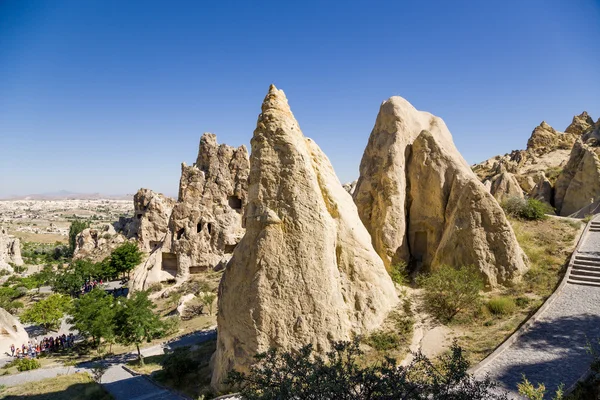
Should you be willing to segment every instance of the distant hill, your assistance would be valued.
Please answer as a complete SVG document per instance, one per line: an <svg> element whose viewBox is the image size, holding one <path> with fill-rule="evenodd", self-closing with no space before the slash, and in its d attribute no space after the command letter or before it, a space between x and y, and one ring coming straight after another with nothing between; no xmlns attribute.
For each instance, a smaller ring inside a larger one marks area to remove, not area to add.
<svg viewBox="0 0 600 400"><path fill-rule="evenodd" d="M110 195L98 193L79 193L66 190L60 190L55 192L50 192L38 194L20 195L16 195L0 198L0 200L73 200L77 199L84 200L102 199L123 200L131 200L134 194L116 195Z"/></svg>

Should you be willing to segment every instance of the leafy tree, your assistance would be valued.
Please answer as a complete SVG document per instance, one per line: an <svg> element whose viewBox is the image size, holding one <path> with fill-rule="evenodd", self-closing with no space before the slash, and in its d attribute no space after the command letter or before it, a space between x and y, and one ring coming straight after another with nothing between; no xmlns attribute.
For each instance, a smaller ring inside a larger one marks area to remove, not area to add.
<svg viewBox="0 0 600 400"><path fill-rule="evenodd" d="M528 399L533 400L544 400L546 392L546 386L542 383L538 383L538 386L536 387L527 380L525 376L523 376L523 381L517 385L519 393L520 394ZM564 399L564 385L561 384L557 389L554 396L553 395L552 400L560 400Z"/></svg>
<svg viewBox="0 0 600 400"><path fill-rule="evenodd" d="M80 233L85 229L89 228L90 225L88 221L81 220L76 218L71 224L69 230L69 250L71 255L73 254L76 246L76 236Z"/></svg>
<svg viewBox="0 0 600 400"><path fill-rule="evenodd" d="M126 242L114 250L111 254L109 262L109 265L111 269L119 273L128 273L142 261L142 253L139 249L137 243L133 242Z"/></svg>
<svg viewBox="0 0 600 400"><path fill-rule="evenodd" d="M53 294L48 297L34 304L21 315L21 322L27 323L31 323L42 326L47 330L58 327L60 321L68 310L70 305L70 299L59 294Z"/></svg>
<svg viewBox="0 0 600 400"><path fill-rule="evenodd" d="M419 277L417 281L424 290L424 302L429 311L442 322L447 322L453 319L459 312L473 307L478 305L480 301L480 292L483 288L483 282L477 269L472 266L463 266L459 268L454 268L450 266L442 266L426 276Z"/></svg>
<svg viewBox="0 0 600 400"><path fill-rule="evenodd" d="M116 307L114 298L101 289L96 288L84 296L74 301L72 311L72 317L69 321L80 334L87 338L91 337L94 346L98 347L103 339L110 341L114 338Z"/></svg>
<svg viewBox="0 0 600 400"><path fill-rule="evenodd" d="M141 354L139 345L144 341L148 342L152 339L159 336L164 331L165 325L160 319L158 315L153 312L156 306L148 297L148 293L144 291L140 291L135 293L132 297L123 301L118 308L115 317L115 331L117 342L126 345L135 344L138 354L139 363L143 365L143 358Z"/></svg>
<svg viewBox="0 0 600 400"><path fill-rule="evenodd" d="M202 295L200 299L201 301L204 306L208 307L209 311L209 315L212 315L213 309L213 305L216 298L216 294L211 292L212 293L206 293Z"/></svg>
<svg viewBox="0 0 600 400"><path fill-rule="evenodd" d="M388 358L381 364L369 366L362 366L357 362L362 353L359 347L359 342L356 338L353 342L334 342L332 351L325 356L314 355L312 345L308 345L295 352L279 353L274 349L256 356L257 361L248 374L233 371L229 376L229 383L241 386L241 393L244 399L251 400L321 399L386 400L392 399L403 400L478 400L507 399L506 394L494 394L495 384L488 378L478 381L467 373L468 363L463 355L462 349L454 343L449 354L439 357L435 364L421 354L416 354L414 360L407 366L398 366L395 360Z"/></svg>

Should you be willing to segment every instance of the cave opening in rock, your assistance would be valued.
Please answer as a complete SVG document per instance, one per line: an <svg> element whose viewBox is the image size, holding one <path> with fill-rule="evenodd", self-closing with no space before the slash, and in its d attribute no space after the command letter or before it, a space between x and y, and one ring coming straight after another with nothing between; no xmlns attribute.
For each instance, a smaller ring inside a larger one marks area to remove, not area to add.
<svg viewBox="0 0 600 400"><path fill-rule="evenodd" d="M212 231L212 225L211 223L207 223L207 230L210 235Z"/></svg>
<svg viewBox="0 0 600 400"><path fill-rule="evenodd" d="M236 244L226 244L224 248L224 253L229 254L233 253L234 250L236 246Z"/></svg>
<svg viewBox="0 0 600 400"><path fill-rule="evenodd" d="M183 228L182 228L178 230L176 235L177 239L177 240L181 239L184 233L185 233L185 229Z"/></svg>
<svg viewBox="0 0 600 400"><path fill-rule="evenodd" d="M162 269L169 272L174 275L176 275L177 269L177 257L175 253L163 252L162 255Z"/></svg>
<svg viewBox="0 0 600 400"><path fill-rule="evenodd" d="M202 229L202 222L199 222L197 225L197 233L200 233Z"/></svg>
<svg viewBox="0 0 600 400"><path fill-rule="evenodd" d="M228 197L228 203L231 208L238 211L242 209L242 200L237 196L233 195Z"/></svg>
<svg viewBox="0 0 600 400"><path fill-rule="evenodd" d="M137 214L137 218L140 219L142 218L142 214Z"/></svg>

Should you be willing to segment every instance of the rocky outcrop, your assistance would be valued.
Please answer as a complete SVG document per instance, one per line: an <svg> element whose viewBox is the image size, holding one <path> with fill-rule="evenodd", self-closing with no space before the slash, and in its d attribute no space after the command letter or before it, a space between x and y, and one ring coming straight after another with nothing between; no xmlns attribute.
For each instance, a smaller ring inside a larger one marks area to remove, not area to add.
<svg viewBox="0 0 600 400"><path fill-rule="evenodd" d="M539 126L534 129L527 143L527 149L532 151L536 154L544 154L556 149L570 149L573 145L577 137L574 134L558 132L544 121Z"/></svg>
<svg viewBox="0 0 600 400"><path fill-rule="evenodd" d="M530 197L535 199L541 201L545 202L549 204L554 204L554 198L553 194L554 190L551 182L547 178L543 172L540 172L536 178L536 183L533 189L531 190Z"/></svg>
<svg viewBox="0 0 600 400"><path fill-rule="evenodd" d="M177 276L184 279L191 273L215 269L224 257L229 258L245 232L242 226L242 218L247 200L247 183L250 166L246 146L235 148L224 144L218 145L215 134L206 133L202 136L197 160L193 166L182 165L182 171L178 201L174 208L169 225L172 237L171 251L177 256Z"/></svg>
<svg viewBox="0 0 600 400"><path fill-rule="evenodd" d="M14 270L11 265L21 266L24 264L21 255L20 247L20 243L19 239L9 234L5 228L0 228L0 270L7 270L11 272Z"/></svg>
<svg viewBox="0 0 600 400"><path fill-rule="evenodd" d="M350 339L353 334L365 332L378 326L397 300L394 287L381 260L372 247L368 233L360 221L351 197L340 184L328 159L313 141L304 137L289 107L284 93L272 86L264 101L252 142L245 235L235 250L222 279L219 291L218 333L217 348L213 361L214 368L212 385L219 390L231 369L247 371L255 354L273 347L289 350L311 343L319 353L329 349L332 340Z"/></svg>
<svg viewBox="0 0 600 400"><path fill-rule="evenodd" d="M24 328L17 318L12 315L4 309L0 307L0 347L3 353L10 352L10 346L14 344L16 348L24 344L27 344L29 337Z"/></svg>
<svg viewBox="0 0 600 400"><path fill-rule="evenodd" d="M573 117L572 123L565 129L565 133L570 133L578 136L583 134L590 130L594 126L594 122L591 116L585 111L581 114Z"/></svg>
<svg viewBox="0 0 600 400"><path fill-rule="evenodd" d="M399 97L393 97L382 104L360 166L360 175L354 197L361 218L371 235L374 247L387 265L403 262L434 268L442 263L478 266L490 286L509 283L519 279L527 268L526 259L501 208L473 173L455 147L450 133L442 120L428 113L416 110L410 103Z"/></svg>
<svg viewBox="0 0 600 400"><path fill-rule="evenodd" d="M568 162L557 180L555 187L555 206L559 214L563 216L568 216L589 205L600 199L600 147L597 146L595 139L588 140L588 143L584 143L584 137L583 140L578 140L573 148Z"/></svg>
<svg viewBox="0 0 600 400"><path fill-rule="evenodd" d="M107 224L97 228L88 228L83 230L76 238L76 247L73 255L73 259L89 259L96 262L101 261L110 255L112 251L127 240L125 236L117 233L112 225Z"/></svg>
<svg viewBox="0 0 600 400"><path fill-rule="evenodd" d="M500 202L513 197L524 198L523 190L522 190L520 185L516 178L514 174L504 171L494 177L491 182L490 193Z"/></svg>
<svg viewBox="0 0 600 400"><path fill-rule="evenodd" d="M476 265L492 287L498 284L510 284L520 277L527 269L525 256L518 244L511 227L498 204L462 161L457 151L453 146L449 148L430 132L423 131L412 144L407 163L407 171L409 190L408 213L408 233L407 237L412 258L420 258L423 264L432 268L442 265Z"/></svg>
<svg viewBox="0 0 600 400"><path fill-rule="evenodd" d="M354 192L356 188L357 180L354 180L354 181L343 184L344 189L350 194L353 195Z"/></svg>

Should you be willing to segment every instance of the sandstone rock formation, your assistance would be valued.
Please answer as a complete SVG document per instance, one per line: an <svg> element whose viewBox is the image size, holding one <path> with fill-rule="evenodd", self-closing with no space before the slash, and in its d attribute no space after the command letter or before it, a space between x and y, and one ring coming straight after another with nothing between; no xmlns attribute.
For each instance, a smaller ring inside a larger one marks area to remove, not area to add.
<svg viewBox="0 0 600 400"><path fill-rule="evenodd" d="M221 282L219 293L218 332L217 350L213 360L212 385L219 390L230 369L247 370L255 354L274 346L286 350L312 343L319 352L328 350L331 340L350 339L352 334L365 332L378 326L397 300L394 287L381 260L372 247L368 233L360 221L351 197L340 184L328 159L314 142L304 137L289 107L284 93L272 86L264 101L252 142L245 235L235 250Z"/></svg>
<svg viewBox="0 0 600 400"><path fill-rule="evenodd" d="M576 139L576 135L558 132L544 121L539 126L535 128L527 143L527 149L532 150L537 154L547 153L558 148L569 150L573 145Z"/></svg>
<svg viewBox="0 0 600 400"><path fill-rule="evenodd" d="M350 194L353 195L354 192L356 188L357 180L354 180L354 181L343 184L344 189Z"/></svg>
<svg viewBox="0 0 600 400"><path fill-rule="evenodd" d="M504 171L494 177L491 182L490 193L500 202L509 198L515 197L524 198L523 191L518 181L514 175L506 171Z"/></svg>
<svg viewBox="0 0 600 400"><path fill-rule="evenodd" d="M596 138L600 129L599 127L597 130L584 134L575 144L572 150L567 164L558 179L555 186L555 206L560 215L567 216L577 212L581 209L590 205L600 199L600 144Z"/></svg>
<svg viewBox="0 0 600 400"><path fill-rule="evenodd" d="M594 125L594 121L585 110L582 114L573 117L572 123L565 129L565 133L571 133L575 135L581 135L586 132L590 130Z"/></svg>
<svg viewBox="0 0 600 400"><path fill-rule="evenodd" d="M193 166L182 165L182 171L178 201L174 208L169 225L172 237L171 252L177 256L177 277L184 278L193 273L214 269L224 257L229 258L244 234L242 219L247 200L247 181L250 168L247 147L241 146L237 149L224 144L217 145L216 135L207 133L202 136L197 161Z"/></svg>
<svg viewBox="0 0 600 400"><path fill-rule="evenodd" d="M28 343L29 337L19 320L2 308L0 308L0 348L3 349L2 352L9 352L10 347L13 343L17 347Z"/></svg>
<svg viewBox="0 0 600 400"><path fill-rule="evenodd" d="M535 199L541 201L545 202L549 204L554 204L554 190L551 182L547 178L543 172L539 172L538 176L536 178L536 183L534 187L530 193L530 197Z"/></svg>
<svg viewBox="0 0 600 400"><path fill-rule="evenodd" d="M519 246L502 209L463 162L454 146L448 147L433 134L425 130L417 137L409 151L407 170L409 193L407 218L408 222L408 233L407 238L412 257L420 257L424 265L434 266L445 265L476 265L486 278L491 287L500 284L508 284L519 278L526 270L526 258Z"/></svg>
<svg viewBox="0 0 600 400"><path fill-rule="evenodd" d="M14 271L10 264L13 264L19 266L23 266L23 261L21 257L20 247L20 243L19 239L13 236L9 235L5 229L0 227L0 270L7 270L11 272Z"/></svg>
<svg viewBox="0 0 600 400"><path fill-rule="evenodd" d="M107 224L99 228L88 228L83 230L76 238L76 245L73 256L73 259L89 259L93 261L98 262L109 256L113 250L127 240L123 235L117 233L112 225Z"/></svg>
<svg viewBox="0 0 600 400"><path fill-rule="evenodd" d="M401 262L415 263L422 262L424 266L434 268L442 263L477 265L491 287L517 280L526 269L526 258L517 243L513 232L497 202L476 177L454 146L451 135L443 121L428 113L416 110L410 103L399 97L393 97L382 104L360 166L360 176L354 196L361 219L370 233L375 248L387 266Z"/></svg>

